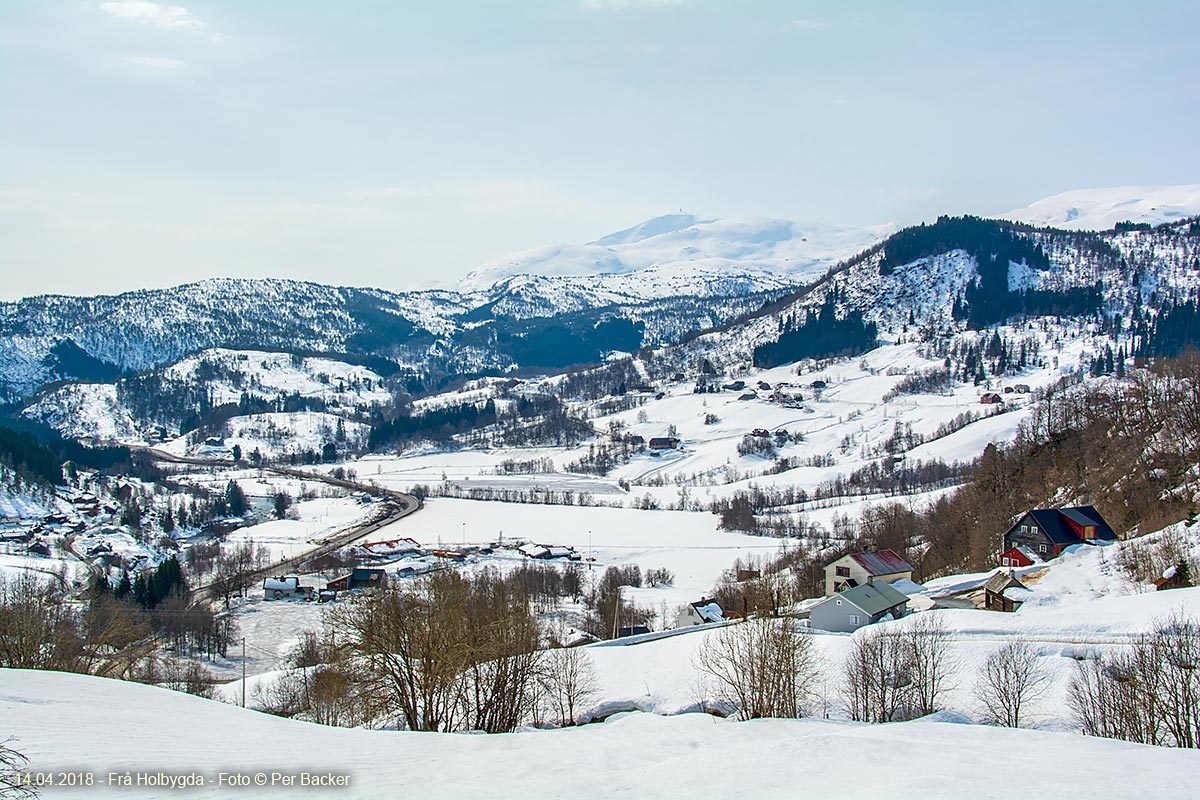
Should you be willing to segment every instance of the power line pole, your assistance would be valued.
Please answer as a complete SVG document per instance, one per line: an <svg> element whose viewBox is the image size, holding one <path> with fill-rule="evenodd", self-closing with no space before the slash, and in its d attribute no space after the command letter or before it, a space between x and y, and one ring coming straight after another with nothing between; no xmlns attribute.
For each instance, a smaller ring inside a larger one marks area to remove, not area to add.
<svg viewBox="0 0 1200 800"><path fill-rule="evenodd" d="M246 637L242 636L242 675L241 698L241 704L244 709L246 706Z"/></svg>

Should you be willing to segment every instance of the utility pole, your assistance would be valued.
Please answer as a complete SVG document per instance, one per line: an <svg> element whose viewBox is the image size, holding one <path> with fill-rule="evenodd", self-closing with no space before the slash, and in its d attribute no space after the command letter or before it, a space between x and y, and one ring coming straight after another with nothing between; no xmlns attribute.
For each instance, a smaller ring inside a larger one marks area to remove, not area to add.
<svg viewBox="0 0 1200 800"><path fill-rule="evenodd" d="M242 652L241 663L242 669L241 702L242 707L246 708L246 638L244 635L241 642L242 646Z"/></svg>
<svg viewBox="0 0 1200 800"><path fill-rule="evenodd" d="M613 638L617 638L619 628L618 624L621 610L621 598L622 588L619 584L616 588L617 597L616 600L616 605L614 611Z"/></svg>

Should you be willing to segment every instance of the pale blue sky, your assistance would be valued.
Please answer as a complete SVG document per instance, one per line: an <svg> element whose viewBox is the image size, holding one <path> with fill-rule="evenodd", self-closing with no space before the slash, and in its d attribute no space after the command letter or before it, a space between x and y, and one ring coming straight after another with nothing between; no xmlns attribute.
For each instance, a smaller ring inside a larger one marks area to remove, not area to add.
<svg viewBox="0 0 1200 800"><path fill-rule="evenodd" d="M587 241L654 215L682 209L711 217L773 216L850 225L918 221L946 212L998 213L1060 191L1098 186L1200 182L1196 137L1200 116L1200 74L1196 47L1200 2L717 2L713 0L565 0L561 2L260 2L248 0L0 0L0 246L6 299L42 292L89 293L168 285L215 275L273 276L399 289L453 281L484 261L541 244Z"/></svg>

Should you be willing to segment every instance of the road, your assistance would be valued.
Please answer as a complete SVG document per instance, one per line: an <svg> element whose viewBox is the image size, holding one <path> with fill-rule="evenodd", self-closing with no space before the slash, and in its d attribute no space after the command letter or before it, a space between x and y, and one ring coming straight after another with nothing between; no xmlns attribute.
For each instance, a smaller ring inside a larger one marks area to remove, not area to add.
<svg viewBox="0 0 1200 800"><path fill-rule="evenodd" d="M336 551L420 510L422 506L420 499L412 495L384 488L291 467L273 466L252 467L229 459L209 459L181 456L153 448L134 447L158 461L206 467L233 468L246 467L285 476L324 483L353 491L359 491L386 498L379 507L380 511L369 519L319 540L314 548L268 565L251 573L249 577L255 579L297 571L304 564ZM210 583L196 587L193 591L193 599L198 602L211 601L214 585Z"/></svg>

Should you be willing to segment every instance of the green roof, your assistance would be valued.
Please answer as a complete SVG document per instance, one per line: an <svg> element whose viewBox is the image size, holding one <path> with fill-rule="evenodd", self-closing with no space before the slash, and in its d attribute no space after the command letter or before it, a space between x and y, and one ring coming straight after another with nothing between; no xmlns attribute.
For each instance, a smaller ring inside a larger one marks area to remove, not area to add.
<svg viewBox="0 0 1200 800"><path fill-rule="evenodd" d="M871 584L864 584L850 589L833 596L849 602L868 614L872 616L888 610L896 606L906 604L908 597L885 582L878 582Z"/></svg>

